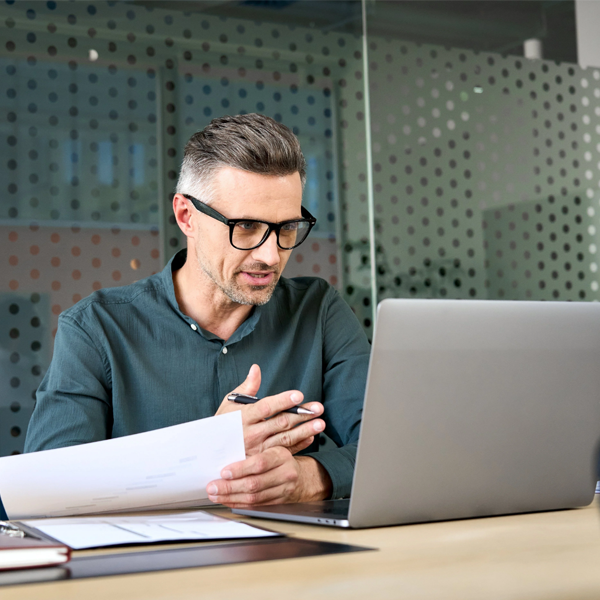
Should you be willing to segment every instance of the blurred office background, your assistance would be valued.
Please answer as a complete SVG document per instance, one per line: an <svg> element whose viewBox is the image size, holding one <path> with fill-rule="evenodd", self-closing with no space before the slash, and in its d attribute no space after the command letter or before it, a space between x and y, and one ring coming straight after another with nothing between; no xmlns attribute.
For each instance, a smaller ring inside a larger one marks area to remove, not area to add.
<svg viewBox="0 0 600 600"><path fill-rule="evenodd" d="M2 0L0 7L0 395L0 456L21 451L37 388L50 362L58 314L98 288L127 284L157 272L184 243L172 217L168 197L175 183L185 141L219 115L260 112L288 125L299 137L309 165L304 204L319 220L308 241L293 253L285 275L317 275L338 288L371 337L376 303L386 297L513 299L588 301L599 300L600 198L600 69L581 66L582 33L580 3L566 0L532 1L235 0L27 1ZM593 34L595 20L585 16Z"/></svg>

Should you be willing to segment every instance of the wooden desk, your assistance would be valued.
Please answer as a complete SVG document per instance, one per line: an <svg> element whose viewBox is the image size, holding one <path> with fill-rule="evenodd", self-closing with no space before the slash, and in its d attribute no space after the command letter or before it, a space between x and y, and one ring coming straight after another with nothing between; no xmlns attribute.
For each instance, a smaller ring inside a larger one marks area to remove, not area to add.
<svg viewBox="0 0 600 600"><path fill-rule="evenodd" d="M60 600L81 599L124 600L183 599L292 600L298 598L314 600L349 599L369 600L442 598L446 600L495 599L527 600L600 599L600 507L596 505L578 510L353 531L255 520L249 521L302 537L377 547L379 551L124 576L12 587L0 589L1 600Z"/></svg>

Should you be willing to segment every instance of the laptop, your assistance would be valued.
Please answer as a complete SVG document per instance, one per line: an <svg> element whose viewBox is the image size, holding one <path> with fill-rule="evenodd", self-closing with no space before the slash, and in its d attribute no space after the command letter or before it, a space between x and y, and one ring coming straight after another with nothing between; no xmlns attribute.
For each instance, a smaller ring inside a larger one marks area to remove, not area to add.
<svg viewBox="0 0 600 600"><path fill-rule="evenodd" d="M350 500L266 506L233 510L240 515L343 527L360 528L572 508L590 504L594 497L600 432L600 303L390 299L380 302L367 380L364 409Z"/></svg>

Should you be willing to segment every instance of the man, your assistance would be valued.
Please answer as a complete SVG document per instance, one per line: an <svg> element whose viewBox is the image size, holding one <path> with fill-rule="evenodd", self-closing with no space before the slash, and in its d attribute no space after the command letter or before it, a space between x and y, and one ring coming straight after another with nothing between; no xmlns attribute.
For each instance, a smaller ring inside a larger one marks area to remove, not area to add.
<svg viewBox="0 0 600 600"><path fill-rule="evenodd" d="M219 479L206 486L210 500L233 507L313 500L349 496L360 422L370 346L354 314L330 285L318 278L280 278L292 250L305 239L315 220L301 205L306 164L297 140L289 129L264 116L254 114L216 119L188 141L173 204L175 219L187 239L187 249L176 254L161 273L125 287L98 291L60 315L53 360L38 390L37 403L27 434L26 451L31 452L132 434L236 410L241 410L247 459L224 468ZM226 400L231 391L262 397L256 404L244 406ZM318 434L324 430L339 448L318 453ZM282 412L303 402L315 416Z"/></svg>

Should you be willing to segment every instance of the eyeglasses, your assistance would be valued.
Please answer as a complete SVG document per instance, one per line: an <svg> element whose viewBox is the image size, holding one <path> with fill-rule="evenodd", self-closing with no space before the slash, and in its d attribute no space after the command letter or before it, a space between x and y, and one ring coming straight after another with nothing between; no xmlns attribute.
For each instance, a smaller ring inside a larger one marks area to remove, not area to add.
<svg viewBox="0 0 600 600"><path fill-rule="evenodd" d="M291 250L304 242L312 228L316 224L316 220L303 206L301 209L302 219L296 219L275 223L250 219L229 219L201 201L187 194L181 194L191 202L197 210L229 226L230 232L230 242L233 247L240 250L252 250L262 245L267 239L272 231L276 231L277 245L283 250Z"/></svg>

